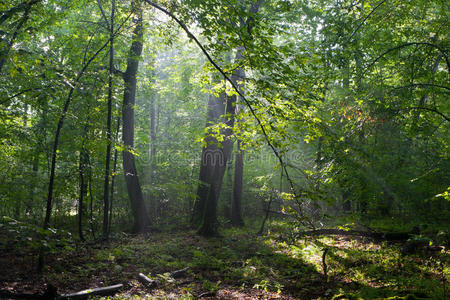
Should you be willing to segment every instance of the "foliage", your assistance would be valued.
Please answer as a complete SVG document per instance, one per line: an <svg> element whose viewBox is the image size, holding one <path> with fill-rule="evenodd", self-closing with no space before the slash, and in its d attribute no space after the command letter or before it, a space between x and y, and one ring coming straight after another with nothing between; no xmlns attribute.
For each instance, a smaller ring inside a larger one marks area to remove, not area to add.
<svg viewBox="0 0 450 300"><path fill-rule="evenodd" d="M297 241L298 234L307 228L368 228L382 232L410 232L417 227L421 231L412 238L448 248L450 160L449 155L449 10L446 1L260 0L112 1L7 0L0 3L0 249L7 252L24 248L32 254L30 266L34 267L38 253L48 252L67 257L74 253L74 233L96 245L104 212L103 195L111 195L110 232L119 240L109 248L92 250L80 241L76 249L95 259L80 258L82 266L69 266L78 279L110 271L114 278L137 269L163 281L167 290L176 286L164 273L188 265L199 273L190 275L208 292L219 292L233 285L267 294L292 293L305 297L366 298L387 297L420 298L419 287L437 300L443 293L439 280L448 278L447 254L401 257L398 245L380 245L367 241L352 241L330 238ZM222 236L206 240L179 232L189 227L198 196L202 149L210 143L222 150L227 137L228 132L233 154L219 187L216 224ZM135 14L140 4L144 12L144 51L138 67L133 148L127 149L122 142L122 96L127 87L122 79L130 54ZM139 182L152 224L147 228L151 233L148 242L125 235L131 230L133 214L122 165L123 150L134 154ZM241 208L247 229L230 229L237 142L244 155L244 170ZM210 120L207 100L235 98L235 111ZM321 248L330 247L329 266L335 285L313 288L321 279ZM104 185L107 144L113 145L110 175L115 185ZM271 226L265 228L269 235L256 239L247 230L257 230L266 216ZM40 227L47 209L54 208L49 228ZM50 260L50 272L62 272L68 265ZM110 137L107 126L109 95L112 100L112 131ZM52 161L56 161L55 186L49 186ZM181 292L186 299L196 296L191 287ZM111 42L113 57L111 71L108 48ZM55 281L72 280L68 272ZM45 202L50 189L54 203ZM227 83L223 74L234 80Z"/></svg>

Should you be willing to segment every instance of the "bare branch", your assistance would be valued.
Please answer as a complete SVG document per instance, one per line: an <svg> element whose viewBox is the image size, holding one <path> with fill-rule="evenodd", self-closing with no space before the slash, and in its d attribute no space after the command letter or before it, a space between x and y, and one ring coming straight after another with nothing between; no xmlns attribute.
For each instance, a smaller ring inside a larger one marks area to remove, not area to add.
<svg viewBox="0 0 450 300"><path fill-rule="evenodd" d="M411 107L408 109L413 110L424 110L428 111L433 112L439 115L443 118L448 122L450 121L450 118L448 117L444 114L437 110L438 109L427 107Z"/></svg>
<svg viewBox="0 0 450 300"><path fill-rule="evenodd" d="M110 24L106 15L101 4L100 0L97 0L97 3L102 15L104 19L108 29L112 29L110 27Z"/></svg>

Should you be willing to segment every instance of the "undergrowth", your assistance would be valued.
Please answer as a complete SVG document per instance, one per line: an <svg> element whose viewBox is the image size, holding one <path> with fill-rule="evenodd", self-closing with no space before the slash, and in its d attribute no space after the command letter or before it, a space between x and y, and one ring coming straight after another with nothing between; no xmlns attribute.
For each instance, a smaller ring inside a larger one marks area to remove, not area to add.
<svg viewBox="0 0 450 300"><path fill-rule="evenodd" d="M446 286L449 276L449 256L446 250L436 253L418 252L411 255L401 255L400 244L372 241L367 239L346 237L288 238L290 230L283 222L272 222L266 236L258 236L246 229L225 229L219 237L207 239L198 236L192 231L181 231L173 233L154 233L143 236L116 234L107 242L90 245L74 242L53 251L42 278L32 272L36 262L32 254L24 253L36 251L33 247L16 238L21 248L21 255L25 255L30 260L14 258L14 248L2 249L1 264L8 267L2 277L2 289L11 286L13 282L15 287L31 287L35 290L45 281L55 285L60 292L73 292L82 289L124 283L124 290L112 299L138 299L147 297L164 298L191 299L210 293L225 298L242 297L265 298L276 297L284 299L370 299L396 297L412 299L445 299ZM155 290L146 289L135 280L139 272L160 282ZM189 266L187 274L182 278L174 279L168 273ZM327 277L324 273L323 249L328 249L325 261L327 268Z"/></svg>

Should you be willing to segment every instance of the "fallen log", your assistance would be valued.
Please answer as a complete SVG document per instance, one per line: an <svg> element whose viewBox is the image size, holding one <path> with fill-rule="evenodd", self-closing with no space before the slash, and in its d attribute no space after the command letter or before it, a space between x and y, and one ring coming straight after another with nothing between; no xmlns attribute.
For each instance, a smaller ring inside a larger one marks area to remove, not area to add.
<svg viewBox="0 0 450 300"><path fill-rule="evenodd" d="M55 298L59 300L66 299L88 299L89 297L94 295L99 296L109 296L113 295L118 291L123 288L123 284L118 284L116 285L99 288L85 290L70 294L65 294L61 295L58 297Z"/></svg>
<svg viewBox="0 0 450 300"><path fill-rule="evenodd" d="M406 241L419 233L417 228L415 228L410 232L387 232L367 231L355 230L333 229L320 229L301 232L297 234L299 237L304 236L333 235L348 236L358 236L371 238L382 241L382 240L389 241Z"/></svg>
<svg viewBox="0 0 450 300"><path fill-rule="evenodd" d="M148 277L142 273L139 273L138 276L138 281L142 283L144 285L149 288L153 288L156 287L158 282L155 280L153 280Z"/></svg>
<svg viewBox="0 0 450 300"><path fill-rule="evenodd" d="M331 229L316 229L318 230L313 230L301 232L297 235L300 236L309 236L330 235L352 236L359 236L372 238L377 239L382 239L383 235L382 233L374 232L370 232L355 230L332 229Z"/></svg>
<svg viewBox="0 0 450 300"><path fill-rule="evenodd" d="M168 274L171 276L171 277L175 279L183 277L187 272L187 271L191 268L187 267L186 268L174 271Z"/></svg>

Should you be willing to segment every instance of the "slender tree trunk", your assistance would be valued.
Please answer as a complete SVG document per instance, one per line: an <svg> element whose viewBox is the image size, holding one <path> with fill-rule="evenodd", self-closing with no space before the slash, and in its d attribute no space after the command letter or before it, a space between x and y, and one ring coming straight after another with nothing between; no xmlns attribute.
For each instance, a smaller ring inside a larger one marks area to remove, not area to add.
<svg viewBox="0 0 450 300"><path fill-rule="evenodd" d="M154 160L156 156L156 138L157 140L156 131L156 119L155 100L155 96L152 96L150 100L150 128L151 148L151 154L152 168L154 167ZM152 174L154 170L152 169ZM153 179L151 175L151 177L152 181Z"/></svg>
<svg viewBox="0 0 450 300"><path fill-rule="evenodd" d="M241 141L238 140L236 153L235 158L235 164L234 183L233 190L232 213L232 225L240 227L244 225L242 217L242 205L243 175L244 164L243 159L243 154L241 148ZM238 81L245 79L245 71L241 68L237 68L231 79L240 87ZM237 51L235 59L235 64L239 64L243 59L242 53L245 49L241 46ZM237 115L238 109L238 105L236 104L235 112Z"/></svg>
<svg viewBox="0 0 450 300"><path fill-rule="evenodd" d="M118 152L116 148L114 151L113 172L111 178L110 200L109 211L108 232L109 233L111 232L111 228L113 212L114 189L115 185L115 180L117 169ZM115 141L117 141L120 128L120 122L121 118L119 116L117 119L117 123Z"/></svg>
<svg viewBox="0 0 450 300"><path fill-rule="evenodd" d="M127 68L123 77L125 85L123 101L123 141L126 148L123 152L123 168L129 197L134 218L133 232L142 233L150 223L137 172L133 153L134 143L134 111L138 66L143 46L142 42L143 36L143 29L142 10L140 6L133 2L133 6L136 11L135 26L132 37L132 42L127 62Z"/></svg>
<svg viewBox="0 0 450 300"><path fill-rule="evenodd" d="M232 221L232 213L233 193L233 174L232 176L233 168L233 164L232 153L230 153L230 158L227 163L227 171L226 169L227 177L227 185L228 197L225 202L224 210L225 218L230 221Z"/></svg>
<svg viewBox="0 0 450 300"><path fill-rule="evenodd" d="M264 231L265 224L267 220L269 217L271 205L273 201L274 197L273 192L270 193L270 198L268 203L266 213L260 228L258 232L259 235L261 235Z"/></svg>
<svg viewBox="0 0 450 300"><path fill-rule="evenodd" d="M34 154L34 157L32 163L32 171L33 177L31 181L30 191L29 195L29 199L27 202L26 212L27 214L31 214L33 210L34 201L36 184L38 179L39 161L39 157L40 151L38 151L38 152Z"/></svg>
<svg viewBox="0 0 450 300"><path fill-rule="evenodd" d="M78 228L80 240L84 240L82 224L83 218L84 209L83 204L84 206L84 200L87 194L88 183L85 177L87 166L87 159L88 155L85 143L88 127L87 123L84 128L84 132L82 137L82 141L80 154L79 161L79 175L80 179L79 188L80 189L79 193L78 210Z"/></svg>
<svg viewBox="0 0 450 300"><path fill-rule="evenodd" d="M48 228L52 211L53 201L53 190L56 171L56 164L60 133L64 124L65 118L72 100L75 89L84 73L90 64L109 43L105 43L87 62L77 76L69 92L63 108L62 112L58 121L55 137L53 144L53 148L51 154L51 158L50 175L48 188L48 192L45 217L43 225L44 230ZM44 265L44 251L42 247L41 247L39 255L38 266L38 272L41 272Z"/></svg>
<svg viewBox="0 0 450 300"><path fill-rule="evenodd" d="M150 99L150 163L149 178L150 184L155 185L156 164L157 166L156 158L157 144L156 146L157 138L157 128L156 126L157 118L155 106L156 95L153 94ZM153 196L151 192L148 192L148 200L149 208L151 213L150 214L151 218L155 218L157 209L156 208L156 201Z"/></svg>
<svg viewBox="0 0 450 300"><path fill-rule="evenodd" d="M245 225L242 218L241 207L242 200L243 178L243 167L244 169L243 154L240 145L242 143L238 141L236 154L235 155L235 167L234 180L233 191L232 214L232 225L239 227Z"/></svg>
<svg viewBox="0 0 450 300"><path fill-rule="evenodd" d="M107 121L107 145L105 169L104 190L104 200L103 223L103 237L108 239L108 229L109 197L109 187L110 171L111 149L111 144L112 136L111 132L112 112L112 100L113 88L114 56L114 24L115 4L115 0L112 0L111 15L109 24L110 36L109 61L108 101L107 108L108 106Z"/></svg>
<svg viewBox="0 0 450 300"><path fill-rule="evenodd" d="M92 191L92 168L91 168L89 156L88 157L88 186L90 202L89 205L90 218L89 220L91 232L92 236L94 240L96 239L94 223L93 208L94 199Z"/></svg>

